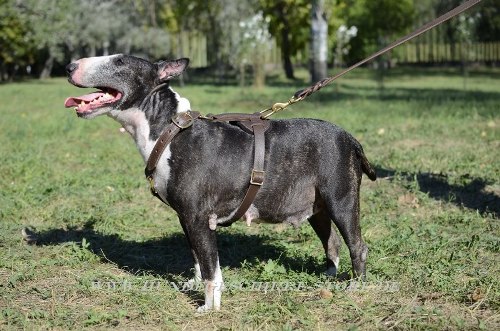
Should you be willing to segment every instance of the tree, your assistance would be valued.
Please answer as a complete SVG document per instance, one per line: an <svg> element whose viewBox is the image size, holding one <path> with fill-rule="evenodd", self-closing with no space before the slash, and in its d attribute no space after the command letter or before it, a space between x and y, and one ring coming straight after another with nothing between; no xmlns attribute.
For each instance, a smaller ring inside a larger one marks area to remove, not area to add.
<svg viewBox="0 0 500 331"><path fill-rule="evenodd" d="M253 16L258 12L255 8L255 4L257 0L245 1L221 0L171 0L167 1L163 15L165 18L169 31L176 33L183 31L199 31L205 35L210 46L207 50L207 59L210 66L215 67L217 75L219 79L224 75L226 65L234 61L234 47L235 35L239 30L239 23Z"/></svg>
<svg viewBox="0 0 500 331"><path fill-rule="evenodd" d="M28 29L26 37L31 40L37 48L39 54L44 57L43 64L39 77L44 78L49 77L55 60L63 60L64 54L64 41L71 32L74 27L71 22L72 16L73 2L69 0L20 0L16 2L16 8L23 21L28 22L32 28Z"/></svg>
<svg viewBox="0 0 500 331"><path fill-rule="evenodd" d="M484 41L500 41L500 0L484 0L481 4L477 9L480 15L477 22L476 27L475 33L477 40Z"/></svg>
<svg viewBox="0 0 500 331"><path fill-rule="evenodd" d="M170 42L169 35L165 30L158 27L156 15L157 0L143 1L95 0L80 1L64 0L17 0L14 7L18 16L27 26L25 37L36 45L39 62L44 62L40 70L40 78L49 78L54 62L62 64L68 61L67 56L68 52L72 60L82 56L106 55L113 51L129 53L139 53L144 56L154 59L165 56L170 50Z"/></svg>
<svg viewBox="0 0 500 331"><path fill-rule="evenodd" d="M261 12L239 22L236 32L233 36L234 40L233 45L232 60L235 65L240 68L240 86L244 86L245 68L249 63L252 66L254 79L253 82L254 87L259 88L265 86L265 61L267 52L271 50L271 37L268 32L267 22Z"/></svg>
<svg viewBox="0 0 500 331"><path fill-rule="evenodd" d="M116 40L116 48L125 53L137 54L152 60L156 60L164 58L171 53L171 35L167 30L167 25L162 14L166 5L165 0L129 0L123 4L121 1L116 0L115 5L124 20L119 22L120 28L114 35L112 39ZM117 11L108 11L112 13Z"/></svg>
<svg viewBox="0 0 500 331"><path fill-rule="evenodd" d="M348 26L355 25L358 29L357 37L352 39L351 44L354 51L350 54L354 57L350 60L360 60L369 53L386 45L391 41L405 33L412 25L414 17L414 13L413 0L348 0L349 11Z"/></svg>
<svg viewBox="0 0 500 331"><path fill-rule="evenodd" d="M15 10L15 1L11 0L0 0L0 81L13 79L19 67L28 65L34 61L34 49L32 41L25 37L28 33L29 26L19 16Z"/></svg>
<svg viewBox="0 0 500 331"><path fill-rule="evenodd" d="M311 15L311 52L310 56L311 60L310 72L311 76L311 80L313 83L327 77L327 68L328 46L328 25L324 5L324 0L312 0Z"/></svg>
<svg viewBox="0 0 500 331"><path fill-rule="evenodd" d="M370 53L386 46L392 41L401 36L412 26L414 15L413 0L359 0L355 2L350 10L350 16L348 22L351 25L357 26L358 32L357 37L351 40L353 51L350 55L354 55L354 60L360 60ZM390 52L378 57L375 63L378 70L376 77L380 88L384 87L384 78L386 70L391 66Z"/></svg>
<svg viewBox="0 0 500 331"><path fill-rule="evenodd" d="M283 68L288 79L295 79L293 67L291 58L306 46L310 36L309 32L310 22L311 3L307 0L259 0L260 6L264 14L269 20L269 31L276 40L281 49L282 54Z"/></svg>

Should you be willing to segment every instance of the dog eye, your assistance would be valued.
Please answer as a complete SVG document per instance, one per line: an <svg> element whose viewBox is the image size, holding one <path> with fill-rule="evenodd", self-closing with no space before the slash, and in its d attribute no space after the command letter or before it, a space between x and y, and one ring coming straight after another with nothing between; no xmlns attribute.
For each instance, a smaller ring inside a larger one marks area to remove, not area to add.
<svg viewBox="0 0 500 331"><path fill-rule="evenodd" d="M120 65L120 66L125 64L123 59L121 58L117 58L116 60L115 58L115 63L116 65Z"/></svg>

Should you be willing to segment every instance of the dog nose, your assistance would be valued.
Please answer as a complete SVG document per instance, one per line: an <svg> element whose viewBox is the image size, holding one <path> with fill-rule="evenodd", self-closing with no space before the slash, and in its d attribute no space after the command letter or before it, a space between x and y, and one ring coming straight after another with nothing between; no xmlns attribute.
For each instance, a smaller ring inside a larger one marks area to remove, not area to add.
<svg viewBox="0 0 500 331"><path fill-rule="evenodd" d="M69 64L66 67L66 71L68 75L72 74L78 67L78 64L74 62Z"/></svg>

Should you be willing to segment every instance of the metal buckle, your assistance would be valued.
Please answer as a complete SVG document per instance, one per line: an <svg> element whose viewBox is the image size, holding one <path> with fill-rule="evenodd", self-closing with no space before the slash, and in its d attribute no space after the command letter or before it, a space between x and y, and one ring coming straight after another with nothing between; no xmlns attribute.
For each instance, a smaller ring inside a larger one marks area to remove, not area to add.
<svg viewBox="0 0 500 331"><path fill-rule="evenodd" d="M261 186L263 185L264 179L265 171L261 171L253 169L251 173L250 184L254 185ZM256 180L255 176L257 175L261 175L261 180Z"/></svg>
<svg viewBox="0 0 500 331"><path fill-rule="evenodd" d="M180 113L173 117L172 118L171 120L173 124L174 124L181 129L185 129L191 127L194 121L194 120L190 112L183 112L185 113ZM186 115L188 118L186 123L185 124L181 124L180 119L182 115Z"/></svg>

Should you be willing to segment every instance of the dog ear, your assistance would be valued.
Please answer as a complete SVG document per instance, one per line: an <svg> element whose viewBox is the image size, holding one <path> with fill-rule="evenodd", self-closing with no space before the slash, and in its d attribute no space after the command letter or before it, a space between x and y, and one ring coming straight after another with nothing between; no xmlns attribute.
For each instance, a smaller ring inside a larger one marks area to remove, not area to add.
<svg viewBox="0 0 500 331"><path fill-rule="evenodd" d="M161 61L156 63L158 70L158 77L160 81L165 81L173 78L180 75L187 67L189 63L189 58L182 58L177 60L165 61Z"/></svg>

